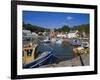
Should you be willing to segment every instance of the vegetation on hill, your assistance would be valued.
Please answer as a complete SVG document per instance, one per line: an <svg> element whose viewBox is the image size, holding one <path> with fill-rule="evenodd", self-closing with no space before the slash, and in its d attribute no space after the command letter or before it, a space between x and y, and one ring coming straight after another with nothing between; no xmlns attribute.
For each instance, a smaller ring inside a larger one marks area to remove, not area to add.
<svg viewBox="0 0 100 80"><path fill-rule="evenodd" d="M28 30L30 30L32 32L41 32L48 31L50 29L44 28L36 25L28 24L24 24L23 22L23 29Z"/></svg>
<svg viewBox="0 0 100 80"><path fill-rule="evenodd" d="M69 32L70 31L70 27L67 25L63 25L62 28L55 29L55 31L64 32Z"/></svg>
<svg viewBox="0 0 100 80"><path fill-rule="evenodd" d="M89 34L89 31L90 27L89 26L91 25L87 24L81 24L83 25L79 25L71 27L67 25L62 26L62 28L55 29L55 31L64 32L69 32L71 30L78 30L80 32L86 32L84 33Z"/></svg>
<svg viewBox="0 0 100 80"><path fill-rule="evenodd" d="M88 34L89 34L90 25L88 24L84 24L80 25L71 27L67 25L62 26L61 28L55 29L55 31L64 32L69 32L71 30L79 30L80 32L84 32ZM44 28L36 25L28 24L23 23L23 29L32 31L33 32L39 32L50 31L50 29Z"/></svg>
<svg viewBox="0 0 100 80"><path fill-rule="evenodd" d="M70 29L75 30L79 30L80 32L84 32L88 34L89 34L90 26L89 24L84 24L76 26L75 26L72 28Z"/></svg>

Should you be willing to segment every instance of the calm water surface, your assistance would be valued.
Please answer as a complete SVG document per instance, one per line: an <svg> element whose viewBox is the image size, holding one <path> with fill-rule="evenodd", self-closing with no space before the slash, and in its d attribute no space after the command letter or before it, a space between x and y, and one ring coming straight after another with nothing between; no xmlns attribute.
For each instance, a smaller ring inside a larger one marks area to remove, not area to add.
<svg viewBox="0 0 100 80"><path fill-rule="evenodd" d="M72 47L69 43L63 44L49 43L43 43L41 44L37 47L36 54L39 54L45 51L52 51L53 54L60 59L63 60L72 58L72 55L73 51L72 53L73 45Z"/></svg>

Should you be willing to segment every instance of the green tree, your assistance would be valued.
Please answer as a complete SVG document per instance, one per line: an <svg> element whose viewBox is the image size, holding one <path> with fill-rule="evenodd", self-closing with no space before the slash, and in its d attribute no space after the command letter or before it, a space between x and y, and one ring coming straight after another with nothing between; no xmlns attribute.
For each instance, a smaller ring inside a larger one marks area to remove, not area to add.
<svg viewBox="0 0 100 80"><path fill-rule="evenodd" d="M29 24L25 24L23 21L23 29L28 30L30 30L32 32L44 32L45 30L49 31L49 29L45 28L35 25Z"/></svg>
<svg viewBox="0 0 100 80"><path fill-rule="evenodd" d="M70 30L69 26L65 25L60 29L64 32L69 32Z"/></svg>
<svg viewBox="0 0 100 80"><path fill-rule="evenodd" d="M90 27L89 24L84 24L76 26L75 25L72 29L71 27L71 30L79 30L80 32L84 32L88 34L89 34Z"/></svg>

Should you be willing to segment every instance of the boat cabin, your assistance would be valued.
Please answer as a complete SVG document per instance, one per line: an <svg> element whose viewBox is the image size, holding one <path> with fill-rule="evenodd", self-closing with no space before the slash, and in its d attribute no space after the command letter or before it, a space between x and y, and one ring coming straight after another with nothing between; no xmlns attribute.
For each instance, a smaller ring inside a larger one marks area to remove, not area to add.
<svg viewBox="0 0 100 80"><path fill-rule="evenodd" d="M28 64L35 60L35 55L36 57L35 50L37 46L35 43L34 45L31 43L27 45L24 45L23 50L22 60L23 64Z"/></svg>

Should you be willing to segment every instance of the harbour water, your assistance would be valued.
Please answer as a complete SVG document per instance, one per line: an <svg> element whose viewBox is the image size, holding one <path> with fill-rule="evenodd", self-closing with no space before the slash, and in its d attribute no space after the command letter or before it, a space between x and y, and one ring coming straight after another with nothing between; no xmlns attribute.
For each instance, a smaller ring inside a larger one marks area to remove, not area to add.
<svg viewBox="0 0 100 80"><path fill-rule="evenodd" d="M44 52L45 51L52 51L52 55L53 54L61 60L65 60L70 59L73 57L73 50L72 52L73 46L68 43L61 44L51 43L43 43L39 45L38 46L36 50L36 54L39 54Z"/></svg>
<svg viewBox="0 0 100 80"><path fill-rule="evenodd" d="M75 44L72 44L72 41L74 40L76 43L76 39L58 39L58 41L56 38L56 42L54 39L54 42L48 41L49 40L45 41L41 41L37 39L38 40L26 41L22 42L25 44L31 43L30 42L34 44L34 43L38 45L37 46L35 49L34 54L35 57L31 63L27 64L25 64L24 68L30 68L43 66L42 67L45 65L47 65L51 66L53 64L59 64L54 66L66 66L70 65L72 66L79 65L79 67L82 63L82 65L89 64L89 57L87 57L87 59L85 63L84 64L82 59L84 59L86 56L82 58L80 57L79 57L78 53L76 56L75 53L74 54L73 49L78 48L76 47L81 46L77 44L79 43ZM41 60L39 60L39 57L44 53L46 53L44 52L50 52L50 56L48 53L45 54L49 57L45 57L45 55L42 56ZM79 63L75 63L74 59L76 59L77 57L77 61L75 61ZM85 41L83 39L79 41ZM83 42L79 42L81 43ZM67 60L67 64L66 62ZM74 63L76 64L73 64Z"/></svg>

